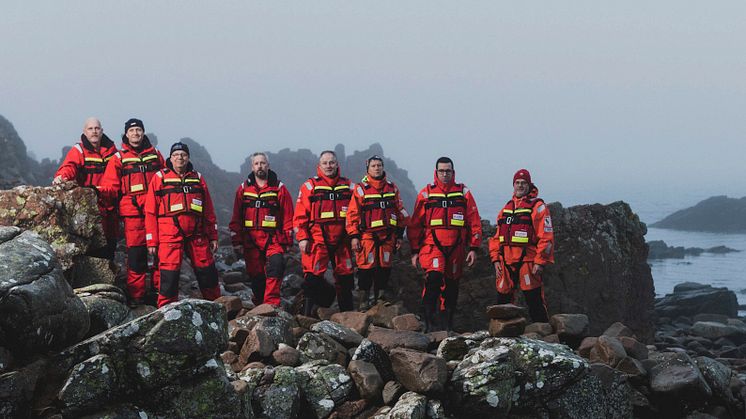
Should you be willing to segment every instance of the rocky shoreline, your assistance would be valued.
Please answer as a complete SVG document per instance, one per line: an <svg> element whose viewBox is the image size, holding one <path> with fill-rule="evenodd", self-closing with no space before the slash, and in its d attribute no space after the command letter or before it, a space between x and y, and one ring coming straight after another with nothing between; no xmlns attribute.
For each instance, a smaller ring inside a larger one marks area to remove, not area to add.
<svg viewBox="0 0 746 419"><path fill-rule="evenodd" d="M146 305L130 311L118 283L123 277L107 264L84 255L96 237L71 234L97 222L94 211L71 220L64 207L36 205L34 211L44 210L47 216L0 230L0 417L105 418L449 418L472 417L553 418L743 417L746 394L746 324L737 315L738 306L733 291L692 283L679 284L672 294L656 300L645 298L635 302L605 297L603 312L582 297L584 278L602 278L608 266L643 266L648 249L635 247L644 232L634 214L623 205L558 208L556 224L561 229L584 228L573 216L591 221L603 217L614 220L595 230L577 234L578 243L558 242L558 252L564 259L551 275L552 301L550 323L530 323L523 307L489 304L489 298L470 297L479 290L466 288L469 321L462 321L457 329L465 333L444 332L422 333L422 324L407 300L416 292L418 272L404 272L395 283L398 290L366 312L337 313L335 309L319 309L314 318L296 314L303 298L296 254L287 255L288 273L282 283L283 310L263 305L254 308L241 261L233 261L229 245L221 247L218 256L223 295L216 303L192 299L199 294L193 272L184 265L180 292L183 300L157 310ZM473 282L489 277L488 262L468 272ZM16 214L32 209L25 202L48 202L31 196L26 188L24 205ZM631 281L643 271L628 270L615 278ZM0 198L12 203L20 191L0 192ZM645 315L639 317L613 313L628 313L630 303ZM79 193L51 188L41 188L36 193ZM74 247L63 245L65 236L76 239ZM553 307L575 307L579 310L560 311ZM633 282L620 285L620 290L632 289ZM81 205L63 196L60 202ZM83 194L75 199L96 199Z"/></svg>

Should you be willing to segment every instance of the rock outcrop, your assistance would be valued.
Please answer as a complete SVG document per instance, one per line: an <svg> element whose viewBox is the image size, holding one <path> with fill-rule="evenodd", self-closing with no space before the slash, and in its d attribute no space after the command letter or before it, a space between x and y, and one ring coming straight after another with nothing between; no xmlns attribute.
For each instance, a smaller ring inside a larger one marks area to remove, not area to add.
<svg viewBox="0 0 746 419"><path fill-rule="evenodd" d="M559 313L585 313L589 320L589 335L599 335L614 322L621 321L633 330L645 342L652 341L654 330L654 292L653 281L647 261L647 248L644 237L647 229L626 203L618 202L607 205L584 205L564 208L558 203L550 204L556 240L555 255L556 264L548 267L545 272L545 294L550 314ZM484 242L475 267L467 268L461 281L458 305L455 321L455 330L477 330L485 327L488 321L483 308L494 304L497 299L494 282L494 268L487 255L487 237L494 235L494 227L483 221ZM421 298L422 273L411 267L409 250L405 245L394 268L392 279L394 289L410 311L418 312Z"/></svg>
<svg viewBox="0 0 746 419"><path fill-rule="evenodd" d="M37 163L27 155L27 150L25 145L13 126L8 120L0 115L0 189L7 189L26 184L33 185L38 184L36 173L36 169Z"/></svg>
<svg viewBox="0 0 746 419"><path fill-rule="evenodd" d="M738 198L730 198L726 196L713 196L702 201L691 207L674 212L658 222L651 224L651 227L690 231L702 231L720 233L741 233L746 232L746 197Z"/></svg>
<svg viewBox="0 0 746 419"><path fill-rule="evenodd" d="M716 288L709 285L690 282L675 285L672 295L671 293L661 298L656 299L655 308L658 316L670 318L674 319L680 316L687 316L691 317L698 314L719 314L730 317L736 317L738 310L738 303L736 294L732 291L725 288Z"/></svg>

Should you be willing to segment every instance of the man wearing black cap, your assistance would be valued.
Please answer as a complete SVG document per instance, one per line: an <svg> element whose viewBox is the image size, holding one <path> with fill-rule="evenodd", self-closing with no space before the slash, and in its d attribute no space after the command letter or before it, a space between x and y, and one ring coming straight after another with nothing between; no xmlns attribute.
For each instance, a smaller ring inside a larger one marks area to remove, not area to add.
<svg viewBox="0 0 746 419"><path fill-rule="evenodd" d="M124 232L127 249L127 289L131 306L141 304L145 295L145 279L147 268L147 255L144 214L143 209L149 182L156 172L166 166L164 160L160 152L153 147L144 132L143 121L131 117L125 124L121 150L110 159L102 179L101 190L119 203L119 215L124 219ZM158 283L158 271L152 273L154 285Z"/></svg>
<svg viewBox="0 0 746 419"><path fill-rule="evenodd" d="M178 289L181 263L185 251L191 261L204 299L214 300L220 296L217 271L215 266L213 254L218 248L217 233L217 223L213 203L206 183L201 174L194 169L189 157L189 148L185 143L177 142L171 148L167 168L156 172L150 183L145 202L145 211L146 239L149 253L158 256L160 275L158 302L158 307L178 300Z"/></svg>
<svg viewBox="0 0 746 419"><path fill-rule="evenodd" d="M360 292L358 309L364 310L370 307L379 297L380 292L386 289L391 272L394 253L400 248L409 213L404 208L397 186L386 178L383 159L375 154L366 161L366 175L355 187L347 214L346 228L351 241L351 248L356 254L358 285ZM371 285L374 291L371 295Z"/></svg>

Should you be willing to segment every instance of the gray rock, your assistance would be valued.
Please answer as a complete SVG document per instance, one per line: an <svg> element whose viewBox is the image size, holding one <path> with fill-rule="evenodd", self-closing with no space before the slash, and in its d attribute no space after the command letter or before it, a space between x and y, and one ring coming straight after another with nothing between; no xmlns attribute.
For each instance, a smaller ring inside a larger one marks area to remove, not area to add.
<svg viewBox="0 0 746 419"><path fill-rule="evenodd" d="M738 308L738 303L735 293L725 288L714 288L709 285L690 283L694 286L685 286L681 284L674 288L674 293L667 295L655 302L655 309L659 316L666 317L675 318L679 316L687 316L691 317L701 313L717 314L721 314L732 318L737 316Z"/></svg>
<svg viewBox="0 0 746 419"><path fill-rule="evenodd" d="M431 419L443 419L447 418L443 405L440 400L433 399L429 399L427 403L427 417Z"/></svg>
<svg viewBox="0 0 746 419"><path fill-rule="evenodd" d="M59 393L58 398L63 405L63 410L68 415L94 407L104 406L117 390L119 385L116 369L110 357L106 355L96 355L76 365L71 372Z"/></svg>
<svg viewBox="0 0 746 419"><path fill-rule="evenodd" d="M87 336L89 337L132 320L134 317L129 309L126 305L119 301L105 297L102 293L86 296L82 296L78 293L89 314L90 320L90 328Z"/></svg>
<svg viewBox="0 0 746 419"><path fill-rule="evenodd" d="M226 376L224 372L216 368L206 373L199 375L188 381L165 387L158 392L155 397L163 399L163 408L159 410L160 416L169 416L183 418L193 418L204 417L229 419L234 418L252 416L249 400L243 400Z"/></svg>
<svg viewBox="0 0 746 419"><path fill-rule="evenodd" d="M686 408L695 407L703 403L712 396L712 390L698 368L690 358L685 353L670 353L663 356L661 361L650 370L650 388L659 400L661 408L668 409L672 413L682 414Z"/></svg>
<svg viewBox="0 0 746 419"><path fill-rule="evenodd" d="M374 401L380 399L384 384L383 380L374 365L365 361L353 360L348 364L348 370L353 379L361 397L367 400Z"/></svg>
<svg viewBox="0 0 746 419"><path fill-rule="evenodd" d="M334 322L342 325L355 331L362 336L366 336L369 328L373 321L372 317L365 313L350 311L352 312L346 312L336 313L331 316L330 320Z"/></svg>
<svg viewBox="0 0 746 419"><path fill-rule="evenodd" d="M391 363L398 381L407 389L419 393L437 393L442 391L446 382L448 374L445 359L430 354L402 348L396 348L390 352Z"/></svg>
<svg viewBox="0 0 746 419"><path fill-rule="evenodd" d="M542 337L549 335L554 333L554 330L551 325L552 324L540 322L536 322L527 325L524 330L524 333L536 333Z"/></svg>
<svg viewBox="0 0 746 419"><path fill-rule="evenodd" d="M419 394L412 392L405 392L399 399L395 406L387 413L387 418L394 419L425 419L427 412L427 398Z"/></svg>
<svg viewBox="0 0 746 419"><path fill-rule="evenodd" d="M616 338L604 335L599 336L593 348L591 349L589 358L590 362L598 362L606 364L612 367L616 367L619 362L627 356L624 348L621 342Z"/></svg>
<svg viewBox="0 0 746 419"><path fill-rule="evenodd" d="M375 326L371 326L368 335L367 339L378 344L387 351L400 347L422 351L426 351L429 345L430 341L428 337L422 333L407 331L398 331Z"/></svg>
<svg viewBox="0 0 746 419"><path fill-rule="evenodd" d="M511 409L514 391L516 371L510 355L510 347L514 344L514 340L507 338L491 338L484 341L480 347L472 351L461 361L453 372L450 381L452 390L447 393L455 409L467 416L484 417L506 415Z"/></svg>
<svg viewBox="0 0 746 419"><path fill-rule="evenodd" d="M690 332L698 336L713 340L724 337L731 339L741 340L746 337L746 330L743 330L735 326L714 322L697 322L691 327Z"/></svg>
<svg viewBox="0 0 746 419"><path fill-rule="evenodd" d="M492 305L487 307L486 312L487 318L492 319L497 319L508 320L520 317L527 318L528 316L528 311L526 308L514 305L515 304L500 304L498 305Z"/></svg>
<svg viewBox="0 0 746 419"><path fill-rule="evenodd" d="M249 331L245 339L239 355L241 364L245 364L249 362L261 360L270 356L277 348L274 341L270 335L263 329L256 327Z"/></svg>
<svg viewBox="0 0 746 419"><path fill-rule="evenodd" d="M550 319L550 323L561 340L575 340L578 342L588 335L589 331L589 320L587 315L583 314L555 314Z"/></svg>
<svg viewBox="0 0 746 419"><path fill-rule="evenodd" d="M733 407L737 403L730 389L730 385L733 374L731 368L720 362L706 357L696 357L695 363L711 389L714 397L721 402Z"/></svg>
<svg viewBox="0 0 746 419"><path fill-rule="evenodd" d="M12 367L13 363L13 357L11 353L6 349L0 346L0 374L1 374L8 370Z"/></svg>
<svg viewBox="0 0 746 419"><path fill-rule="evenodd" d="M348 348L355 347L359 345L363 338L360 334L353 330L340 324L327 320L323 320L323 321L316 323L311 326L312 331L325 334L333 338L343 345Z"/></svg>
<svg viewBox="0 0 746 419"><path fill-rule="evenodd" d="M373 325L393 329L393 318L407 312L400 305L383 302L380 302L367 311L366 314L371 317Z"/></svg>
<svg viewBox="0 0 746 419"><path fill-rule="evenodd" d="M19 357L28 357L37 353L60 349L77 342L85 336L90 326L90 320L86 308L63 277L52 248L38 235L30 231L26 231L0 245L0 310L3 314L0 318L0 342L4 342L6 348Z"/></svg>
<svg viewBox="0 0 746 419"><path fill-rule="evenodd" d="M294 419L298 417L300 409L301 399L301 389L299 383L300 378L294 369L287 367L278 367L274 370L271 383L259 386L253 392L253 399L254 412L257 418L276 419Z"/></svg>
<svg viewBox="0 0 746 419"><path fill-rule="evenodd" d="M643 344L635 339L631 337L621 336L619 339L626 353L630 356L636 359L641 361L647 359L649 355L649 351L646 345Z"/></svg>
<svg viewBox="0 0 746 419"><path fill-rule="evenodd" d="M615 322L604 331L603 334L604 335L617 338L626 337L630 337L635 338L633 331L626 326L620 322Z"/></svg>
<svg viewBox="0 0 746 419"><path fill-rule="evenodd" d="M348 400L354 385L352 378L345 370L342 366L335 364L327 364L326 361L314 361L296 368L303 396L314 411L317 418L325 418L329 416L335 408Z"/></svg>
<svg viewBox="0 0 746 419"><path fill-rule="evenodd" d="M301 353L301 362L304 363L315 360L325 360L332 363L336 363L342 365L346 365L347 351L342 345L332 338L324 334L310 332L303 335L299 341L296 349Z"/></svg>
<svg viewBox="0 0 746 419"><path fill-rule="evenodd" d="M527 323L526 319L522 317L514 318L505 320L496 318L490 319L489 326L489 332L491 336L500 337L516 337L524 333L524 329Z"/></svg>
<svg viewBox="0 0 746 419"><path fill-rule="evenodd" d="M379 345L367 339L363 339L363 340L354 353L352 359L364 361L374 365L384 381L387 382L394 380L395 377L388 353Z"/></svg>
<svg viewBox="0 0 746 419"><path fill-rule="evenodd" d="M275 363L282 365L294 367L300 364L300 352L296 349L290 346L281 343L278 347L278 349L272 353L272 358Z"/></svg>
<svg viewBox="0 0 746 419"><path fill-rule="evenodd" d="M79 288L94 284L115 284L116 278L115 265L107 259L82 255L74 257L74 262L72 266L68 271L68 278L70 283L73 288Z"/></svg>

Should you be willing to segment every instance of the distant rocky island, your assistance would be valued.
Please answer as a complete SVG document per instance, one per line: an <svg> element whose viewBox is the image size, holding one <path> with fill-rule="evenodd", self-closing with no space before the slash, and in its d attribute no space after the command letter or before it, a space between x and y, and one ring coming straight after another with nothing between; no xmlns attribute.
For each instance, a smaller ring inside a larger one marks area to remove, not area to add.
<svg viewBox="0 0 746 419"><path fill-rule="evenodd" d="M650 225L650 227L689 231L694 231L720 233L746 233L746 197L738 198L730 198L726 196L713 196L702 201L691 207L674 212L663 219Z"/></svg>
<svg viewBox="0 0 746 419"><path fill-rule="evenodd" d="M649 247L648 259L682 259L686 256L698 256L703 253L722 254L735 252L739 252L740 250L730 248L726 246L716 246L706 249L694 247L685 248L681 246L670 246L661 240L648 241L647 243Z"/></svg>

